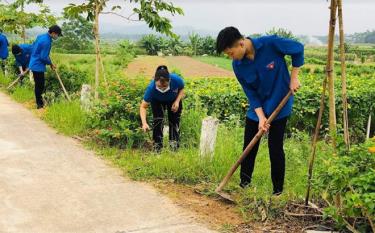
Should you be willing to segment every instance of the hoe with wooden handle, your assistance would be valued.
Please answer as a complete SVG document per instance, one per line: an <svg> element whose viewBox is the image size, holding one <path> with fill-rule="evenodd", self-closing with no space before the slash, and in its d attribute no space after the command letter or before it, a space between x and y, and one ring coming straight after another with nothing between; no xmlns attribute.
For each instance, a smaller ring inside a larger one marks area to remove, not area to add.
<svg viewBox="0 0 375 233"><path fill-rule="evenodd" d="M235 202L230 196L229 194L223 192L222 190L239 166L249 153L251 150L260 139L263 136L264 132L261 128L258 132L247 146L243 152L241 156L231 168L227 174L219 185L216 189L215 191L218 195L227 200L231 202ZM267 118L266 124L270 124L275 118L279 113L283 107L284 107L288 100L293 94L291 90L290 90L286 96L285 96L277 107L268 119Z"/></svg>

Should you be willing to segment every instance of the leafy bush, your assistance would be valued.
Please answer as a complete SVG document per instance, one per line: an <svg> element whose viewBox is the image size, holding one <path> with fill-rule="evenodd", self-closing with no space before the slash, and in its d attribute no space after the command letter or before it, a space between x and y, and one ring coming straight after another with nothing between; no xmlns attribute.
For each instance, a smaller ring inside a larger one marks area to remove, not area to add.
<svg viewBox="0 0 375 233"><path fill-rule="evenodd" d="M67 91L70 95L77 96L79 94L82 84L87 83L89 81L87 73L76 67L62 65L58 67L58 72ZM57 99L63 97L64 95L63 91L55 73L55 72L49 69L46 74L46 88L45 99L49 102L53 102Z"/></svg>
<svg viewBox="0 0 375 233"><path fill-rule="evenodd" d="M95 105L89 117L89 126L93 131L94 136L102 141L111 145L122 147L135 147L143 145L147 137L140 129L139 106L144 91L145 85L135 82L130 83L129 81L123 80L118 80L116 81L111 81L109 86L108 91L102 90L103 100Z"/></svg>
<svg viewBox="0 0 375 233"><path fill-rule="evenodd" d="M336 220L339 225L344 226L349 223L362 232L370 232L370 228L368 220L374 221L375 211L375 156L370 151L375 144L374 142L368 142L364 144L352 147L349 152L344 151L340 151L339 156L333 156L326 161L325 168L317 172L318 175L316 181L317 191L321 194L323 199L329 204L325 211L325 215L331 217ZM338 205L337 203L337 197L341 197Z"/></svg>
<svg viewBox="0 0 375 233"><path fill-rule="evenodd" d="M62 25L62 29L64 36L60 38L55 42L53 48L55 52L56 48L58 50L71 53L74 52L82 53L86 51L87 52L93 53L94 51L93 41L94 37L93 32L93 24L85 19L84 17L80 16L77 18L71 18L67 17Z"/></svg>
<svg viewBox="0 0 375 233"><path fill-rule="evenodd" d="M123 67L127 67L128 64L134 59L136 55L135 46L131 41L127 40L122 40L118 45L118 49L116 55L116 60L114 64L116 65L120 65Z"/></svg>
<svg viewBox="0 0 375 233"><path fill-rule="evenodd" d="M162 38L152 34L150 34L143 37L142 38L139 42L140 46L146 50L149 56L150 55L157 55L157 52L161 51L161 50L163 47L163 43Z"/></svg>

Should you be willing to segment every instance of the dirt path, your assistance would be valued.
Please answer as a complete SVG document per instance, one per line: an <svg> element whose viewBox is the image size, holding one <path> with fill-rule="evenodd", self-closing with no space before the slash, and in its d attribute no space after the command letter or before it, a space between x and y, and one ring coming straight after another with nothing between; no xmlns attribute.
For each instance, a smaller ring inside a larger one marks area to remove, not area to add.
<svg viewBox="0 0 375 233"><path fill-rule="evenodd" d="M167 65L170 70L177 69L181 72L184 77L194 78L197 77L234 77L233 72L228 71L218 67L198 61L190 57L184 56L159 57L155 56L142 56L137 58L132 62L129 65L125 72L129 77L143 76L147 78L151 78L154 74L155 70L158 65Z"/></svg>
<svg viewBox="0 0 375 233"><path fill-rule="evenodd" d="M0 92L0 219L0 232L8 233L19 232L52 232L56 233L69 232L79 233L84 232L118 233L123 232L151 233L162 232L185 233L214 232L201 224L189 213L173 204L171 200L160 194L148 185L130 181L122 177L119 170L111 167L91 152L84 149L74 140L57 134L44 123L23 107L13 102L4 94Z"/></svg>

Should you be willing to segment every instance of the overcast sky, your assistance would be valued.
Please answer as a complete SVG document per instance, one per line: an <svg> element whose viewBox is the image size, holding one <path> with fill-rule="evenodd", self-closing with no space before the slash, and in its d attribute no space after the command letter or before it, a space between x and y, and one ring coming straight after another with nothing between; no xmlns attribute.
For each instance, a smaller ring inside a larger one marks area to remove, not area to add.
<svg viewBox="0 0 375 233"><path fill-rule="evenodd" d="M183 8L185 15L181 16L170 17L174 26L189 26L199 30L204 30L217 31L226 26L236 26L244 33L262 33L274 27L282 27L291 30L294 34L317 35L325 35L328 31L329 7L329 2L325 0L221 0L171 0L174 4ZM344 8L344 15L345 33L361 32L375 29L375 0L343 0ZM102 15L101 25L107 29L116 32L116 26L133 26L142 24L144 23L128 22L122 19L112 15ZM61 13L63 7L70 3L79 3L85 1L79 0L45 0L45 3L50 6L51 10L57 14ZM124 2L120 0L112 0L112 3L120 4ZM119 11L125 15L129 14L129 9Z"/></svg>

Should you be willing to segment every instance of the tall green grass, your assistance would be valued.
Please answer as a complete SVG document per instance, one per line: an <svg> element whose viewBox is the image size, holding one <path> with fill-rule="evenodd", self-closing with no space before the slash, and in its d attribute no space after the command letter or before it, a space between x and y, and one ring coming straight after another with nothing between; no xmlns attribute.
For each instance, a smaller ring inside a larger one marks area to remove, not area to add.
<svg viewBox="0 0 375 233"><path fill-rule="evenodd" d="M71 102L61 101L62 102L57 102L47 107L45 114L43 115L43 119L50 125L59 131L59 132L69 136L77 135L81 135L85 133L87 124L86 123L87 114L81 109L79 101L75 101Z"/></svg>
<svg viewBox="0 0 375 233"><path fill-rule="evenodd" d="M29 87L25 86L17 86L16 89L15 87L11 93L11 97L16 101L20 103L24 103L34 99L34 92Z"/></svg>

